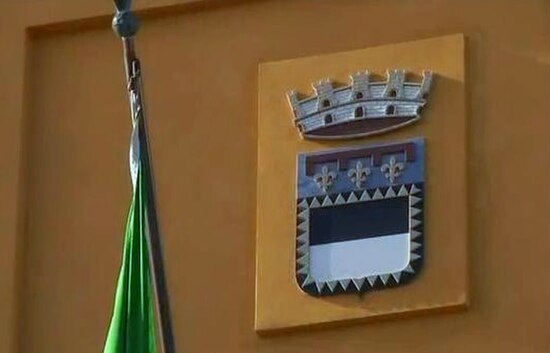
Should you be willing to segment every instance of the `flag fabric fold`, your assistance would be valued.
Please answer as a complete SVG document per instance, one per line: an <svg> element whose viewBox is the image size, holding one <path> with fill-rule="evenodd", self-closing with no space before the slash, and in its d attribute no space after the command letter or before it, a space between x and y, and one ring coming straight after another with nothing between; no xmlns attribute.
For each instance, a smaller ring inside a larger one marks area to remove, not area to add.
<svg viewBox="0 0 550 353"><path fill-rule="evenodd" d="M130 155L130 167L134 188L134 192L126 226L122 263L117 285L113 313L103 353L157 353L157 345L155 311L154 291L151 266L149 254L147 213L150 201L148 191L151 182L147 164L140 161L139 154L139 145L137 137L138 124L134 123L134 130Z"/></svg>

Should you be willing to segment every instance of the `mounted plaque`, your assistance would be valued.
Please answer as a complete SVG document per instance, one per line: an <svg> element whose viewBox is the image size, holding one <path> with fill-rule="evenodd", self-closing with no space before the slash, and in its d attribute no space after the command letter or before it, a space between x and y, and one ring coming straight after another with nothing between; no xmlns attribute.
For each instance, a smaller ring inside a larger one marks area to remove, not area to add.
<svg viewBox="0 0 550 353"><path fill-rule="evenodd" d="M424 40L287 60L262 63L259 68L257 186L256 307L255 326L258 332L286 331L313 325L325 325L464 308L468 300L467 251L467 193L464 40L462 34Z"/></svg>

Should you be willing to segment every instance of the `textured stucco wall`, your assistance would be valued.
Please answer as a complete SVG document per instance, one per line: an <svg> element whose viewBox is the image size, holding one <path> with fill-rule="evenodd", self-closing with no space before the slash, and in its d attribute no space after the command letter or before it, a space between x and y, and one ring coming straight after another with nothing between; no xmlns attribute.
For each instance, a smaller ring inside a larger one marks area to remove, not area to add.
<svg viewBox="0 0 550 353"><path fill-rule="evenodd" d="M271 353L440 352L549 352L550 308L549 180L550 102L550 7L547 0L434 1L234 1L187 5L181 0L143 0L136 3L147 11L137 43L143 62L162 229L164 237L176 337L181 352ZM258 63L438 36L463 32L467 37L468 163L471 282L471 305L468 311L264 337L254 333L254 310L257 78ZM109 28L111 5L107 2L46 0L0 3L0 100L2 104L0 136L0 194L0 352L101 352L109 317L120 256L122 233L130 197L130 184L126 167L130 127L119 43ZM29 38L23 30L34 27Z"/></svg>

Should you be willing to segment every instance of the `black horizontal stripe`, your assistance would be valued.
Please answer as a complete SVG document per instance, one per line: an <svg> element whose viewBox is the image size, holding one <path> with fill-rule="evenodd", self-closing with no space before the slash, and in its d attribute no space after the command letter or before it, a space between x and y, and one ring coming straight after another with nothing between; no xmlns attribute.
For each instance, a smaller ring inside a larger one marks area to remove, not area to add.
<svg viewBox="0 0 550 353"><path fill-rule="evenodd" d="M310 245L315 245L368 238L393 234L407 233L409 225L408 197L398 197L394 198L317 208L310 209Z"/></svg>

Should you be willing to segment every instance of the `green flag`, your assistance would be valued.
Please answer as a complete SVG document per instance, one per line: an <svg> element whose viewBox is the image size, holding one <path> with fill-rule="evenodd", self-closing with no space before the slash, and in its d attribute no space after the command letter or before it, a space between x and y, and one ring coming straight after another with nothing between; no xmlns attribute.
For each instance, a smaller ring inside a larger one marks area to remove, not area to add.
<svg viewBox="0 0 550 353"><path fill-rule="evenodd" d="M113 29L121 37L124 50L125 69L133 129L130 146L130 172L133 188L133 196L126 227L122 264L117 285L112 317L105 344L104 353L158 353L157 343L161 345L162 351L166 353L175 353L175 348L170 316L169 303L164 272L153 189L144 111L142 101L141 66L136 54L133 38L139 27L139 20L130 10L131 0L115 0L117 11L113 20ZM157 337L157 320L159 324L159 337ZM154 315L158 313L158 321Z"/></svg>
<svg viewBox="0 0 550 353"><path fill-rule="evenodd" d="M133 174L134 186L134 193L130 209L125 233L123 258L116 291L113 313L103 353L157 353L154 295L147 237L148 227L147 219L148 197L147 192L150 180L148 171L143 169L148 167L140 163Z"/></svg>

